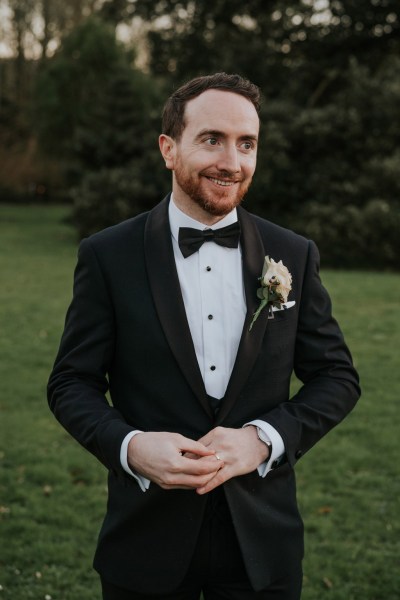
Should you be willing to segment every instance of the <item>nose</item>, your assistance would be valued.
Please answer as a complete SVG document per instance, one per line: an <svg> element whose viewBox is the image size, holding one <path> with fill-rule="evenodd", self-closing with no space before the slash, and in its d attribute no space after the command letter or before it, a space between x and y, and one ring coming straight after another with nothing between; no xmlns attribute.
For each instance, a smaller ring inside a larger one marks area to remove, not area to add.
<svg viewBox="0 0 400 600"><path fill-rule="evenodd" d="M217 165L216 165L219 171L225 171L231 174L240 172L240 164L237 146L233 144L226 144L218 158Z"/></svg>

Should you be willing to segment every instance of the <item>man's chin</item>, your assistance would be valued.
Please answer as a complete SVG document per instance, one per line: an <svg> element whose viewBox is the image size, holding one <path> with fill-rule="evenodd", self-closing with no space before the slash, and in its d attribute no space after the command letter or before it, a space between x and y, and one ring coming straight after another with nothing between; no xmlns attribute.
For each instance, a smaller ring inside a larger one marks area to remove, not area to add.
<svg viewBox="0 0 400 600"><path fill-rule="evenodd" d="M238 195L232 198L227 197L209 198L205 197L201 197L193 198L199 207L209 214L216 217L223 217L228 214L242 202L244 194Z"/></svg>
<svg viewBox="0 0 400 600"><path fill-rule="evenodd" d="M230 212L240 204L240 200L239 202L232 203L228 205L224 205L224 206L207 203L202 205L203 210L209 214L216 217L223 217L230 213Z"/></svg>

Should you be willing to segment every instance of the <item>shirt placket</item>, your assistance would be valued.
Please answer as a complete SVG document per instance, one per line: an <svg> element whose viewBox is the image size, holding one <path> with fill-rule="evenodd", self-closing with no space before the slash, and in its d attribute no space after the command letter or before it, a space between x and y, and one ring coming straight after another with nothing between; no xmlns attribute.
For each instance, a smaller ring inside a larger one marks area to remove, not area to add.
<svg viewBox="0 0 400 600"><path fill-rule="evenodd" d="M224 334L223 330L222 305L222 275L215 251L215 245L211 242L205 242L200 251L200 271L201 317L204 348L204 381L207 392L218 399L224 395L226 385L225 364L223 353L218 353L218 348L222 348Z"/></svg>

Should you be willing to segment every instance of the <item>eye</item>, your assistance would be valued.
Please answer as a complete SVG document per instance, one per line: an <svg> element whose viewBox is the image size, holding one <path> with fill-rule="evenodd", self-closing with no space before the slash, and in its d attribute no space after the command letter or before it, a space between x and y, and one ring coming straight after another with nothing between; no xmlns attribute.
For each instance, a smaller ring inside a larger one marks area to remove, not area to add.
<svg viewBox="0 0 400 600"><path fill-rule="evenodd" d="M254 147L254 143L250 141L246 141L241 144L241 147L246 151L252 150Z"/></svg>
<svg viewBox="0 0 400 600"><path fill-rule="evenodd" d="M218 139L215 137L210 137L205 140L207 144L212 146L216 146L218 142Z"/></svg>

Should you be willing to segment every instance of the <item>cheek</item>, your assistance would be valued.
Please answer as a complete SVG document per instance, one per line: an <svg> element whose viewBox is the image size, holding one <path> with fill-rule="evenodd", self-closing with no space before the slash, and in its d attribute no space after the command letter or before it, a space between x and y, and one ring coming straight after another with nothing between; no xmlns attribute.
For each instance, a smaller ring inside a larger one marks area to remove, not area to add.
<svg viewBox="0 0 400 600"><path fill-rule="evenodd" d="M194 174L203 172L209 168L214 164L209 155L197 152L196 153L192 152L181 158L178 163L183 171Z"/></svg>
<svg viewBox="0 0 400 600"><path fill-rule="evenodd" d="M244 169L246 173L249 177L252 177L255 171L256 167L256 158L252 158L246 161L245 160L245 164Z"/></svg>

